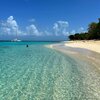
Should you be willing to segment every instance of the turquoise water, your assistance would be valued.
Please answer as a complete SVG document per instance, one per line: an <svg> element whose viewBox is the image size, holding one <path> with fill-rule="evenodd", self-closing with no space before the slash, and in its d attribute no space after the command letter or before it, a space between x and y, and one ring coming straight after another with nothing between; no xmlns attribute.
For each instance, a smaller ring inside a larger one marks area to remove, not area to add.
<svg viewBox="0 0 100 100"><path fill-rule="evenodd" d="M57 42L0 42L0 46L11 46L20 45L24 45L28 44L29 45L41 45L50 44L59 43Z"/></svg>
<svg viewBox="0 0 100 100"><path fill-rule="evenodd" d="M27 43L27 42L22 43L22 41L20 45L20 43L0 43L0 91L0 100L99 100L97 93L95 96L94 92L95 92L92 88L88 86L88 81L89 79L84 78L88 76L88 72L80 69L84 66L86 67L88 65L83 65L82 63L81 67L78 66L80 66L75 60L68 56L62 53L55 51L55 50L44 47L45 44L51 44L49 43L35 43L31 42ZM28 48L23 44L30 44ZM82 72L86 72L84 76ZM86 82L87 82L87 83L83 83Z"/></svg>

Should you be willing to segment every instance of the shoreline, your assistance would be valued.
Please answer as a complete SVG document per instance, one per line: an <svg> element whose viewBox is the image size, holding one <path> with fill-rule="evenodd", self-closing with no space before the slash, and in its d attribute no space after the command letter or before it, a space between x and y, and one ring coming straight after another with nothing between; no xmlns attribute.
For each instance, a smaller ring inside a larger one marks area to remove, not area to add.
<svg viewBox="0 0 100 100"><path fill-rule="evenodd" d="M61 43L56 44L46 45L47 48L50 48L56 50L65 54L75 59L75 60L78 59L77 61L81 59L83 61L88 63L89 61L90 63L90 65L95 66L100 72L100 60L99 62L100 56L100 41L97 41L92 40L88 41L66 41L65 43L65 41Z"/></svg>
<svg viewBox="0 0 100 100"><path fill-rule="evenodd" d="M100 40L96 41L98 40L94 41L96 40L82 40L84 41L80 40L82 41L78 40L80 41L76 40L78 41L65 41L60 43L54 44L46 45L46 47L52 48L52 49L56 47L60 47L61 48L62 47L68 49L66 50L70 49L68 48L73 49L73 52L80 51L78 50L82 51L80 50L85 51L89 51L93 52L98 53L100 54Z"/></svg>
<svg viewBox="0 0 100 100"><path fill-rule="evenodd" d="M69 41L63 44L66 46L76 48L80 48L90 50L95 52L100 53L100 40L97 41L93 40L85 40L81 41Z"/></svg>

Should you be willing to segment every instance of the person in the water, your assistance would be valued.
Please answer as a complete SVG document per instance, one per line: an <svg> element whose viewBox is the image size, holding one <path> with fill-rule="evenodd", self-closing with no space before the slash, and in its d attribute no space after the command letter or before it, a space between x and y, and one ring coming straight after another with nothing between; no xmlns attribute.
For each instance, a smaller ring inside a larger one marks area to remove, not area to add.
<svg viewBox="0 0 100 100"><path fill-rule="evenodd" d="M28 45L25 46L28 47Z"/></svg>

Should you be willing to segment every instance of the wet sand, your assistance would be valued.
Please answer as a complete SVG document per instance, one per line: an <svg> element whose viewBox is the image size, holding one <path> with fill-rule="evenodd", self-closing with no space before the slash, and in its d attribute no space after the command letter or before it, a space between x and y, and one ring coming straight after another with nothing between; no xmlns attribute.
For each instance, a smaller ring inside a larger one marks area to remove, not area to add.
<svg viewBox="0 0 100 100"><path fill-rule="evenodd" d="M55 49L66 54L75 57L73 56L80 58L80 57L84 59L84 58L89 60L93 60L93 62L96 62L99 67L100 65L100 60L99 62L100 56L100 41L95 41L91 40L93 41L70 41L64 42L57 44L50 45L47 47L54 49Z"/></svg>
<svg viewBox="0 0 100 100"><path fill-rule="evenodd" d="M92 64L99 67L98 68L100 71L100 54L99 52L100 46L99 47L100 40L97 45L96 43L98 42L94 43L96 44L94 50L92 50L90 49L94 47L93 46L90 48L86 48L86 45L83 49L81 43L83 41L79 41L81 42L77 44L80 44L80 48L79 45L77 49L77 46L72 46L73 43L76 44L74 42L71 44L69 43L68 45L70 46L67 46L67 43L62 43L50 45L48 47L56 50L64 53L72 57L72 58L84 60L83 61L85 60L86 62L90 61L91 63Z"/></svg>

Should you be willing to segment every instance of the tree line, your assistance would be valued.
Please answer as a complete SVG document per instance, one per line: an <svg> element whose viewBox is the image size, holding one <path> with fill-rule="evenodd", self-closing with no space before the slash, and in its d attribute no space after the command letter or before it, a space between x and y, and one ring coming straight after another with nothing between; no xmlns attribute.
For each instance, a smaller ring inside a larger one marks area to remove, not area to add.
<svg viewBox="0 0 100 100"><path fill-rule="evenodd" d="M69 39L72 40L100 40L100 19L99 17L99 22L98 23L94 22L90 23L88 26L88 32L82 33L77 33L73 35L69 35Z"/></svg>

